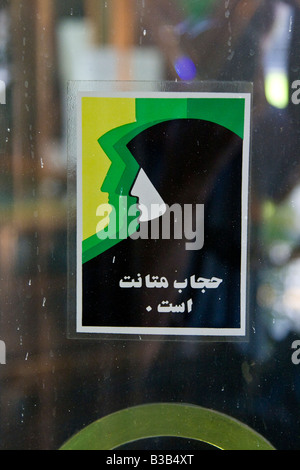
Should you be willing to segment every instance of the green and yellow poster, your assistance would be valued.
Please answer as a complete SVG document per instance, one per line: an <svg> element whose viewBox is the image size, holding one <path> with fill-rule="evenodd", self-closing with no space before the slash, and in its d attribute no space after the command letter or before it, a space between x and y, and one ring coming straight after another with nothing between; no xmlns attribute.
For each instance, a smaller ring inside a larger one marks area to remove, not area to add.
<svg viewBox="0 0 300 470"><path fill-rule="evenodd" d="M111 93L77 92L77 286L76 333L166 337L245 337L247 333L247 254L250 118L251 95L247 93L177 93L173 92Z"/></svg>

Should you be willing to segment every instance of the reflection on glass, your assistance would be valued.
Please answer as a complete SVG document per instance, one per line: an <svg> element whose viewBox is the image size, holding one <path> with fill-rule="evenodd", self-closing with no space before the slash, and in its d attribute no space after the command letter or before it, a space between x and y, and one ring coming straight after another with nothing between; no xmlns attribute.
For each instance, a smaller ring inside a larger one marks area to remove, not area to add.
<svg viewBox="0 0 300 470"><path fill-rule="evenodd" d="M299 252L299 108L290 100L292 82L300 79L299 45L300 41L300 17L299 2L273 0L262 2L238 0L191 1L187 0L67 0L63 2L50 0L3 0L0 4L0 79L6 83L6 104L0 104L0 154L2 165L0 191L1 214L0 237L0 338L6 345L7 365L0 365L0 449L56 449L80 428L109 413L138 403L161 402L189 402L224 412L255 428L280 449L299 449L300 370L291 361L291 344L300 335ZM71 341L66 338L67 267L67 142L66 81L71 80L183 80L249 81L254 82L251 210L250 291L251 335L247 344L203 343L199 344Z"/></svg>

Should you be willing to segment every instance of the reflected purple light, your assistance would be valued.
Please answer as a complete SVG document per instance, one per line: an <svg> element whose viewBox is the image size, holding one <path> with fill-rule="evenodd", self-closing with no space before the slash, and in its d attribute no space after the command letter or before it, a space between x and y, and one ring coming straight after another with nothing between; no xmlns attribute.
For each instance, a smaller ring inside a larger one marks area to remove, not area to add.
<svg viewBox="0 0 300 470"><path fill-rule="evenodd" d="M180 79L185 80L191 80L195 79L197 72L196 67L194 63L190 58L186 56L181 56L183 57L178 58L175 63L175 69Z"/></svg>

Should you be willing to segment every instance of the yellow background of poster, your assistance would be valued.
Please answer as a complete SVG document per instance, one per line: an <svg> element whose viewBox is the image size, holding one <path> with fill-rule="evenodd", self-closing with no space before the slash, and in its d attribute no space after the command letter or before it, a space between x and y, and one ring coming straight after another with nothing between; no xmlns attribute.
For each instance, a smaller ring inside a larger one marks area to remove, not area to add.
<svg viewBox="0 0 300 470"><path fill-rule="evenodd" d="M98 141L100 137L112 129L136 121L135 98L109 98L83 97L82 100L82 228L83 240L87 239L95 234L95 229L99 220L96 215L97 207L108 202L108 194L101 191L101 187L108 171L111 163L109 159L101 147Z"/></svg>

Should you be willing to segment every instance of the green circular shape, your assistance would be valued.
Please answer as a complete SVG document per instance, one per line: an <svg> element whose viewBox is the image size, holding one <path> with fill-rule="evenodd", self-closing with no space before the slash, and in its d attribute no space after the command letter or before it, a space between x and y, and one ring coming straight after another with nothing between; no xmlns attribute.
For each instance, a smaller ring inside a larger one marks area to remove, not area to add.
<svg viewBox="0 0 300 470"><path fill-rule="evenodd" d="M139 406L125 409L107 416L91 424L77 434L62 446L60 450L113 450L123 445L143 439L158 437L176 437L196 440L204 442L222 450L275 450L269 442L259 434L244 424L224 414L197 406L181 404L160 403Z"/></svg>

